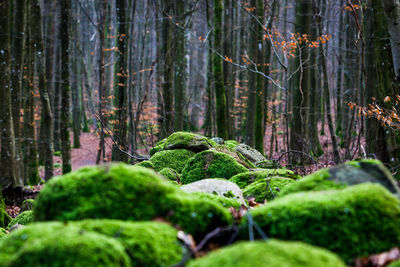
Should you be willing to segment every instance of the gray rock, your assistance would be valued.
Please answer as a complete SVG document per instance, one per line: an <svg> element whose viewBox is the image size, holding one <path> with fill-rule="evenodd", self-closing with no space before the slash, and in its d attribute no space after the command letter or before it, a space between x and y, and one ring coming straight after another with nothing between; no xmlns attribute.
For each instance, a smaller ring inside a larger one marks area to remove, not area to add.
<svg viewBox="0 0 400 267"><path fill-rule="evenodd" d="M223 179L205 179L199 181L182 186L181 189L187 192L202 192L212 194L216 194L220 196L231 198L236 200L240 203L246 205L243 195L242 191L236 184Z"/></svg>
<svg viewBox="0 0 400 267"><path fill-rule="evenodd" d="M218 144L220 145L224 144L224 139L223 139L219 137L213 137L212 140L213 141Z"/></svg>
<svg viewBox="0 0 400 267"><path fill-rule="evenodd" d="M236 151L240 153L250 161L253 163L255 163L265 161L267 160L260 152L253 148L245 144L240 144L234 148Z"/></svg>

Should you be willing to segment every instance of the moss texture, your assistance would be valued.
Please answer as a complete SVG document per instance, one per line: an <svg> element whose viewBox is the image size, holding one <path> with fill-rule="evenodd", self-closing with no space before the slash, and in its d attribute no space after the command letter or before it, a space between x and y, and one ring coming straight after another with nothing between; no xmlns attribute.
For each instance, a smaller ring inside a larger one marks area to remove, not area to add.
<svg viewBox="0 0 400 267"><path fill-rule="evenodd" d="M150 160L153 164L155 168L154 169L159 172L160 171L165 168L171 168L175 170L179 173L181 173L186 164L190 158L192 158L195 154L194 152L184 149L176 149L174 150L166 150L155 153L150 159Z"/></svg>
<svg viewBox="0 0 400 267"><path fill-rule="evenodd" d="M200 180L208 178L221 178L228 179L235 175L241 173L246 172L249 170L240 164L232 157L224 153L218 152L211 150L201 152L194 157L189 160L186 165L182 172L182 178L181 180L182 184L186 184L194 182Z"/></svg>
<svg viewBox="0 0 400 267"><path fill-rule="evenodd" d="M344 267L345 265L336 255L329 251L299 242L290 242L274 240L270 240L267 242L241 242L213 252L203 257L189 263L187 267L212 267L216 266L233 267L263 266L274 267L334 267Z"/></svg>
<svg viewBox="0 0 400 267"><path fill-rule="evenodd" d="M239 141L238 143L236 140L228 140L224 142L225 145L230 148L233 149L238 145L239 145Z"/></svg>
<svg viewBox="0 0 400 267"><path fill-rule="evenodd" d="M5 209L5 205L4 200L0 192L0 227L6 227L10 220L10 218Z"/></svg>
<svg viewBox="0 0 400 267"><path fill-rule="evenodd" d="M217 145L214 141L204 136L192 133L186 132L175 132L168 137L164 139L157 143L155 147L150 150L150 155L152 156L156 153L163 150L185 149L190 150L197 153L202 151L207 150Z"/></svg>
<svg viewBox="0 0 400 267"><path fill-rule="evenodd" d="M4 228L0 228L0 239L5 236L6 236L6 230Z"/></svg>
<svg viewBox="0 0 400 267"><path fill-rule="evenodd" d="M400 201L382 186L376 184L366 183L339 190L291 194L273 201L264 206L254 209L250 213L253 219L263 230L268 236L288 240L298 240L318 246L324 247L338 254L347 261L354 258L379 253L390 249L398 245L400 240ZM243 232L247 234L246 219L243 223Z"/></svg>
<svg viewBox="0 0 400 267"><path fill-rule="evenodd" d="M9 229L13 226L17 224L26 225L32 222L33 222L33 212L31 211L25 211L19 214L19 215L12 219L10 223L8 224L7 229Z"/></svg>
<svg viewBox="0 0 400 267"><path fill-rule="evenodd" d="M190 195L148 169L119 163L112 165L87 167L60 177L56 177L50 180L38 195L34 209L34 217L36 221L43 221L54 220L65 221L102 218L138 221L150 220L161 217L180 227L195 236L200 237L219 226L228 225L231 221L230 214L223 206L216 202L208 201L201 202L201 200ZM200 220L193 220L194 216Z"/></svg>
<svg viewBox="0 0 400 267"><path fill-rule="evenodd" d="M114 220L85 220L71 224L85 230L94 232L116 239L124 246L126 251L130 258L132 266L171 266L180 262L184 254L184 250L177 238L177 230L167 224L158 222L129 222Z"/></svg>
<svg viewBox="0 0 400 267"><path fill-rule="evenodd" d="M180 174L175 170L171 168L163 168L159 173L169 180L178 182L179 183L181 178Z"/></svg>
<svg viewBox="0 0 400 267"><path fill-rule="evenodd" d="M114 239L93 232L85 231L77 227L70 226L66 226L61 223L41 223L30 225L12 232L0 240L0 258L1 266L7 267L20 266L39 266L43 267L64 266L73 266L77 267L84 266L127 266L131 266L130 260L122 244Z"/></svg>
<svg viewBox="0 0 400 267"><path fill-rule="evenodd" d="M25 211L32 210L34 205L35 200L33 199L27 199L25 200L24 200L21 206L21 212Z"/></svg>
<svg viewBox="0 0 400 267"><path fill-rule="evenodd" d="M298 179L301 177L293 173L293 171L285 169L262 169L264 170L254 171L239 174L232 177L232 178L228 180L235 183L242 189L254 182L261 180L264 180L268 178L277 177L281 177L293 179Z"/></svg>
<svg viewBox="0 0 400 267"><path fill-rule="evenodd" d="M239 202L232 198L225 197L219 196L215 194L211 194L200 192L196 192L191 194L195 195L201 199L208 200L210 200L218 202L224 206L224 207L228 208L232 207L238 209L236 208L240 208L241 204Z"/></svg>
<svg viewBox="0 0 400 267"><path fill-rule="evenodd" d="M276 177L268 178L267 179L259 180L245 187L243 191L244 198L255 198L256 202L261 203L266 200L270 200L274 199L278 194L279 196L280 191L288 185L295 182L293 179Z"/></svg>
<svg viewBox="0 0 400 267"><path fill-rule="evenodd" d="M145 161L143 161L139 163L135 164L135 166L143 167L147 168L152 169L154 170L155 168L154 164L151 161L147 160Z"/></svg>
<svg viewBox="0 0 400 267"><path fill-rule="evenodd" d="M393 262L389 265L387 266L390 267L400 267L400 260Z"/></svg>

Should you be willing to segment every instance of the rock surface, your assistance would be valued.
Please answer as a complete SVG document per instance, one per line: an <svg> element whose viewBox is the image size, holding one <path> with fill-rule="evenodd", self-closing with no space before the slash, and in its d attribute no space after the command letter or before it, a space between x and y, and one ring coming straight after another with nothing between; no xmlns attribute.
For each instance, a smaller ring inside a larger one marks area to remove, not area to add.
<svg viewBox="0 0 400 267"><path fill-rule="evenodd" d="M236 151L240 153L250 161L253 163L260 162L267 160L260 152L253 148L245 144L240 144L234 148Z"/></svg>

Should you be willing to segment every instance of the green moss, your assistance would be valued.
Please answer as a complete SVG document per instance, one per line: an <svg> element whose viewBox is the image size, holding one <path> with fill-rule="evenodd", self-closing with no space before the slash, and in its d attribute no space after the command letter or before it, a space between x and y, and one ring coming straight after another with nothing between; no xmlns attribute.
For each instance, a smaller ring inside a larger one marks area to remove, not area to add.
<svg viewBox="0 0 400 267"><path fill-rule="evenodd" d="M196 193L191 193L202 199L210 200L218 202L227 208L233 207L234 208L240 208L241 204L239 202L234 199L220 196L215 194L211 194L200 192L194 192Z"/></svg>
<svg viewBox="0 0 400 267"><path fill-rule="evenodd" d="M184 251L177 238L177 230L170 226L164 223L154 222L129 222L114 220L85 220L71 224L85 230L95 232L115 239L121 243L124 247L131 260L131 266L171 266L181 261Z"/></svg>
<svg viewBox="0 0 400 267"><path fill-rule="evenodd" d="M7 213L5 209L5 205L4 200L2 197L1 192L0 195L0 227L6 227L10 220L10 216Z"/></svg>
<svg viewBox="0 0 400 267"><path fill-rule="evenodd" d="M228 179L235 175L239 173L247 172L248 170L244 166L239 164L235 159L230 156L226 154L210 150L201 152L194 157L189 160L186 165L182 172L182 178L181 180L182 184L186 184L194 182L200 180L208 178L223 178Z"/></svg>
<svg viewBox="0 0 400 267"><path fill-rule="evenodd" d="M258 168L271 169L276 169L277 167L277 163L275 161L271 160L263 160L265 161L256 162L255 164Z"/></svg>
<svg viewBox="0 0 400 267"><path fill-rule="evenodd" d="M39 266L43 267L58 266L122 266L131 266L129 258L122 244L114 239L93 232L85 231L77 227L63 225L62 223L41 223L30 225L12 232L0 240L0 258L1 266L9 267L18 266Z"/></svg>
<svg viewBox="0 0 400 267"><path fill-rule="evenodd" d="M234 140L226 140L224 144L228 147L232 149L234 149L238 144L239 146L239 142L238 142Z"/></svg>
<svg viewBox="0 0 400 267"><path fill-rule="evenodd" d="M19 215L12 219L10 223L8 224L7 229L9 229L13 226L17 224L26 225L32 222L33 222L33 212L31 211L25 211L19 214Z"/></svg>
<svg viewBox="0 0 400 267"><path fill-rule="evenodd" d="M169 180L179 182L181 178L180 174L175 170L171 168L163 168L159 173Z"/></svg>
<svg viewBox="0 0 400 267"><path fill-rule="evenodd" d="M29 210L32 210L34 205L35 200L33 199L27 199L25 200L24 200L21 206L21 212Z"/></svg>
<svg viewBox="0 0 400 267"><path fill-rule="evenodd" d="M275 176L293 179L298 179L299 177L298 175L294 174L294 172L290 170L284 169L262 169L264 170L242 173L234 176L228 181L236 183L242 189L254 182L260 180L265 180L266 178L277 177Z"/></svg>
<svg viewBox="0 0 400 267"><path fill-rule="evenodd" d="M240 164L249 169L251 168L253 169L257 167L250 161L240 153L233 149L225 145L218 145L209 150L214 150L228 155L232 157Z"/></svg>
<svg viewBox="0 0 400 267"><path fill-rule="evenodd" d="M158 152L164 150L185 149L190 150L197 153L211 148L217 145L214 141L204 136L192 133L186 132L175 132L165 139L161 140L154 148L150 150L150 155L153 155Z"/></svg>
<svg viewBox="0 0 400 267"><path fill-rule="evenodd" d="M273 177L262 180L259 180L245 187L243 191L244 198L250 198L254 197L257 203L263 203L266 199L270 200L274 199L277 195L279 195L281 190L290 184L295 183L295 180L290 179L286 178Z"/></svg>
<svg viewBox="0 0 400 267"><path fill-rule="evenodd" d="M179 173L181 173L186 164L190 158L192 158L195 154L194 152L184 149L177 149L173 150L166 150L155 153L150 159L154 166L156 171L160 171L165 168L171 168L175 170Z"/></svg>
<svg viewBox="0 0 400 267"><path fill-rule="evenodd" d="M50 180L41 191L37 198L34 209L34 216L36 221L56 220L63 221L78 220L90 218L104 218L137 221L151 220L155 218L162 218L169 221L195 236L199 237L219 226L228 225L231 221L230 215L223 206L218 203L201 203L200 199L195 198L159 176L155 172L148 169L119 163L112 165L86 167L74 172ZM200 220L193 220L192 216L195 212Z"/></svg>
<svg viewBox="0 0 400 267"><path fill-rule="evenodd" d="M266 242L241 242L213 252L203 257L189 263L187 267L212 267L216 266L233 267L261 266L276 267L326 267L344 267L345 265L336 255L329 251L300 242L292 242L273 240Z"/></svg>
<svg viewBox="0 0 400 267"><path fill-rule="evenodd" d="M153 163L154 162L152 162L148 160L147 161L143 161L134 165L135 166L143 167L151 169L155 169L155 167Z"/></svg>
<svg viewBox="0 0 400 267"><path fill-rule="evenodd" d="M268 236L288 240L298 240L318 246L324 247L339 254L346 262L356 257L366 256L388 250L398 245L400 240L400 201L382 186L376 184L366 183L339 190L301 193L292 194L276 199L261 207L253 209L250 213L254 222L258 224ZM247 236L246 219L243 223L243 237Z"/></svg>
<svg viewBox="0 0 400 267"><path fill-rule="evenodd" d="M0 239L4 237L4 235L5 237L7 233L5 229L4 228L0 228Z"/></svg>
<svg viewBox="0 0 400 267"><path fill-rule="evenodd" d="M390 267L400 267L400 260L393 262L389 265L387 266Z"/></svg>

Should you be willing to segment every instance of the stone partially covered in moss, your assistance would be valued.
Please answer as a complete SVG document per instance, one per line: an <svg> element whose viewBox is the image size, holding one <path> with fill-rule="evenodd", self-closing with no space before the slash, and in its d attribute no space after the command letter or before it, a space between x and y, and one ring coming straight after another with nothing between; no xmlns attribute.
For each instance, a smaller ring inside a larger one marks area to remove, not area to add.
<svg viewBox="0 0 400 267"><path fill-rule="evenodd" d="M154 170L155 168L154 163L149 160L145 160L147 161L143 161L134 165L135 166L143 167L147 168L152 169Z"/></svg>
<svg viewBox="0 0 400 267"><path fill-rule="evenodd" d="M382 186L376 184L366 183L339 190L301 193L297 193L278 198L263 206L253 209L250 213L252 220L264 231L267 236L287 240L299 240L314 245L324 247L338 254L348 262L357 257L361 257L386 251L398 245L400 241L400 201ZM247 230L247 220L243 221L243 237L248 237Z"/></svg>
<svg viewBox="0 0 400 267"><path fill-rule="evenodd" d="M131 266L129 258L122 244L116 240L97 233L83 230L77 227L63 225L62 223L39 223L30 225L12 232L8 235L0 240L0 258L1 266L7 267L20 266L39 266L43 267L62 266L92 266L111 267L115 266L126 267Z"/></svg>
<svg viewBox="0 0 400 267"><path fill-rule="evenodd" d="M186 184L209 178L221 178L228 179L235 175L241 173L246 172L249 170L240 164L233 158L229 155L211 150L201 152L194 157L189 160L186 165L182 172L182 178L181 180L182 184Z"/></svg>
<svg viewBox="0 0 400 267"><path fill-rule="evenodd" d="M300 178L300 176L295 174L294 173L293 171L286 169L261 169L259 170L253 171L239 174L232 177L229 181L237 184L242 189L254 182L261 180L264 180L268 178L277 177L281 177L293 179L295 180Z"/></svg>
<svg viewBox="0 0 400 267"><path fill-rule="evenodd" d="M176 186L149 169L119 163L111 165L87 167L60 177L52 178L39 193L34 208L34 217L36 221L56 220L63 221L70 221L91 218L102 218L141 221L151 220L157 218L162 218L170 222L174 225L178 225L187 232L196 237L200 237L219 226L225 226L231 223L230 215L223 206L216 202L206 201L202 202L198 199L181 190ZM194 219L193 214L195 214L199 220Z"/></svg>
<svg viewBox="0 0 400 267"><path fill-rule="evenodd" d="M236 209L240 208L241 205L243 205L236 200L232 198L225 197L216 195L215 194L211 194L200 192L191 193L201 199L209 200L218 202L224 206L225 208L229 208L232 207Z"/></svg>
<svg viewBox="0 0 400 267"><path fill-rule="evenodd" d="M83 220L71 224L85 230L95 232L117 240L124 246L126 251L130 258L132 266L171 266L180 262L184 253L184 248L177 239L177 230L167 224L158 222L130 222L115 220Z"/></svg>
<svg viewBox="0 0 400 267"><path fill-rule="evenodd" d="M219 145L210 149L211 150L226 154L230 156L235 159L238 163L242 165L248 169L256 168L256 166L250 161L241 154L236 151L235 150L224 145Z"/></svg>
<svg viewBox="0 0 400 267"><path fill-rule="evenodd" d="M169 180L174 181L179 183L181 178L180 174L175 170L171 168L163 168L159 173Z"/></svg>
<svg viewBox="0 0 400 267"><path fill-rule="evenodd" d="M257 150L245 144L240 144L234 148L236 151L240 153L251 162L253 163L260 162L266 160L266 158Z"/></svg>
<svg viewBox="0 0 400 267"><path fill-rule="evenodd" d="M207 150L217 145L214 141L204 136L188 132L175 132L168 137L160 141L154 148L150 150L150 155L154 155L155 153L163 150L186 149L197 153L202 151Z"/></svg>
<svg viewBox="0 0 400 267"><path fill-rule="evenodd" d="M275 198L280 192L283 188L292 183L296 181L288 178L278 177L271 177L263 180L259 180L249 185L244 188L243 193L244 197L248 199L251 198L255 198L255 202L262 203L266 200L271 200Z"/></svg>
<svg viewBox="0 0 400 267"><path fill-rule="evenodd" d="M275 240L269 240L266 242L242 242L214 251L207 255L198 259L191 261L187 267L212 267L216 266L233 267L264 266L273 267L333 267L345 267L345 264L340 260L338 256L327 250L299 242L291 242Z"/></svg>
<svg viewBox="0 0 400 267"><path fill-rule="evenodd" d="M33 222L33 212L31 211L25 211L19 214L19 215L12 219L10 223L8 224L7 229L9 229L15 225L18 224L22 225L26 225L32 222Z"/></svg>
<svg viewBox="0 0 400 267"><path fill-rule="evenodd" d="M273 160L262 160L264 161L260 161L255 163L256 167L266 169L276 169L277 167L277 162L276 162Z"/></svg>
<svg viewBox="0 0 400 267"><path fill-rule="evenodd" d="M240 145L238 144L240 143L235 140L226 140L224 144L228 147L232 149L233 149L238 145Z"/></svg>
<svg viewBox="0 0 400 267"><path fill-rule="evenodd" d="M195 154L194 152L184 149L176 149L174 150L166 150L155 153L150 159L154 166L154 169L159 172L160 171L165 168L171 168L175 170L179 173L181 173L186 164L190 158L192 158Z"/></svg>
<svg viewBox="0 0 400 267"><path fill-rule="evenodd" d="M377 183L387 188L391 192L398 195L400 191L394 179L390 173L380 161L376 160L363 160L358 162L353 161L328 169L323 169L316 172L305 177L293 184L287 187L281 192L281 196L296 192L309 191L318 191L344 188L348 186L363 183Z"/></svg>
<svg viewBox="0 0 400 267"><path fill-rule="evenodd" d="M34 205L35 200L33 199L27 199L25 200L24 200L21 206L21 212L25 211L32 210Z"/></svg>

